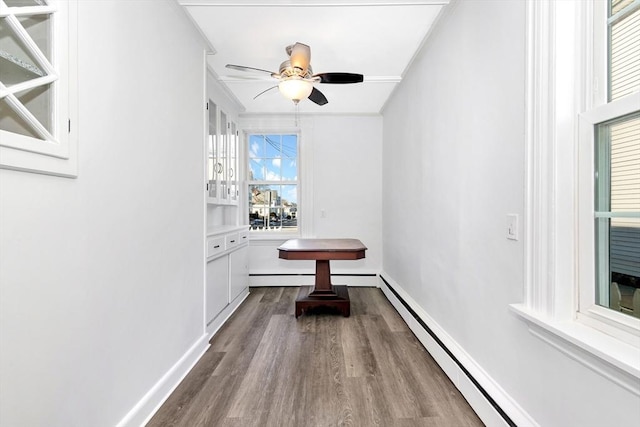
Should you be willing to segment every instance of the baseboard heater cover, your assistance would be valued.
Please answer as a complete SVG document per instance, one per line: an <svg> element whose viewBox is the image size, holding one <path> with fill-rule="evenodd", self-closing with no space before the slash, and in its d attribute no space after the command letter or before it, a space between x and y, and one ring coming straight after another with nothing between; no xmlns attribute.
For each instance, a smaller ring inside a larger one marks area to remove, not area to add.
<svg viewBox="0 0 640 427"><path fill-rule="evenodd" d="M518 427L513 421L495 401L490 395L479 383L431 329L413 309L384 278L381 274L380 279L384 282L386 286L395 296L410 314L433 339L460 369L504 420L510 427Z"/></svg>

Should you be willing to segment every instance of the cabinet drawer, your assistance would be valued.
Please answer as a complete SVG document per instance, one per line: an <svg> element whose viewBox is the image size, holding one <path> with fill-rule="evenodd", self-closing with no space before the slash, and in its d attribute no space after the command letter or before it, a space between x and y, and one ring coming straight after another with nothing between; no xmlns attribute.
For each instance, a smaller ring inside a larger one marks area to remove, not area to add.
<svg viewBox="0 0 640 427"><path fill-rule="evenodd" d="M248 230L244 230L239 232L239 242L240 244L247 243L249 240L249 232Z"/></svg>
<svg viewBox="0 0 640 427"><path fill-rule="evenodd" d="M209 238L207 241L207 257L210 257L222 252L225 251L225 239L222 237L216 237L214 238Z"/></svg>
<svg viewBox="0 0 640 427"><path fill-rule="evenodd" d="M231 249L239 244L239 234L237 233L230 233L232 234L227 234L225 237L225 244L227 249Z"/></svg>

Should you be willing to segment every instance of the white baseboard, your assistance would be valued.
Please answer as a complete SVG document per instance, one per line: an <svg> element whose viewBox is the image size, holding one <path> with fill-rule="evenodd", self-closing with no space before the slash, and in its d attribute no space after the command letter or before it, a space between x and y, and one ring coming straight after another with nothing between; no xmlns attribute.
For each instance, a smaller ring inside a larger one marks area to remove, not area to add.
<svg viewBox="0 0 640 427"><path fill-rule="evenodd" d="M198 340L143 397L117 425L117 427L144 426L153 416L191 370L204 354L209 347L209 342L211 338L229 318L246 298L248 297L249 293L247 289L222 311L218 318L208 326L205 334L201 336Z"/></svg>
<svg viewBox="0 0 640 427"><path fill-rule="evenodd" d="M505 427L510 425L493 404L497 405L517 427L539 427L534 419L518 405L516 401L491 377L460 345L405 292L403 288L387 274L383 272L379 283L380 287L387 298L399 313L415 335L462 394L483 422L488 426ZM420 320L427 326L440 342L433 337L389 288L387 283L413 311ZM494 404L484 395L481 389L493 400Z"/></svg>
<svg viewBox="0 0 640 427"><path fill-rule="evenodd" d="M249 291L247 287L241 294L237 296L235 300L225 307L219 315L206 327L206 331L208 336L210 340L226 322L231 316L238 308L245 299L249 296Z"/></svg>
<svg viewBox="0 0 640 427"><path fill-rule="evenodd" d="M145 425L195 365L209 347L208 341L208 337L205 333L192 346L156 383L116 426L120 427L139 426Z"/></svg>

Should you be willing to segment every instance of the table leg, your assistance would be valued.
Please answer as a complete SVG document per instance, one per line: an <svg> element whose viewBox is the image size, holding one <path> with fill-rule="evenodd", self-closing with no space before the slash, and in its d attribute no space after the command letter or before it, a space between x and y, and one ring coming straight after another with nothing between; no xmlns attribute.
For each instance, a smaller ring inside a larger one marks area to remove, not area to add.
<svg viewBox="0 0 640 427"><path fill-rule="evenodd" d="M315 285L313 291L308 295L313 296L321 296L334 297L337 295L331 283L331 277L329 260L316 260L316 266Z"/></svg>

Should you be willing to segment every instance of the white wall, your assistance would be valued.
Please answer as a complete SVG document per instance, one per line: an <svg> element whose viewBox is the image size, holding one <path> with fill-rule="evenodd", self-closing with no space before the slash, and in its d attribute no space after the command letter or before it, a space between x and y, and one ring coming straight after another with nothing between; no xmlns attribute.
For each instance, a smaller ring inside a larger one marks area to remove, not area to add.
<svg viewBox="0 0 640 427"><path fill-rule="evenodd" d="M365 259L356 261L335 261L331 263L332 274L378 274L382 263L381 184L380 165L382 161L382 116L324 115L300 116L298 123L301 134L300 140L302 161L300 167L303 184L304 233L302 237L333 238L358 238L368 247ZM251 241L250 254L250 273L257 274L314 273L315 264L311 262L280 260L276 249L284 240ZM294 117L248 116L241 118L241 128L246 131L252 131L284 129L290 130L296 127ZM351 277L333 279L334 284L363 284L376 285L375 276L362 279ZM287 279L281 277L267 278L252 277L251 281L253 285L288 284ZM295 277L291 283L309 283L314 279Z"/></svg>
<svg viewBox="0 0 640 427"><path fill-rule="evenodd" d="M205 210L203 188L203 44L182 11L172 2L126 1L79 2L79 124L79 176L75 180L0 169L0 426L113 426L123 419L155 384L204 334L203 307Z"/></svg>
<svg viewBox="0 0 640 427"><path fill-rule="evenodd" d="M525 3L521 1L462 1L454 3L422 51L384 111L383 172L383 274L416 302L499 388L541 426L610 426L627 424L640 405L637 397L561 353L529 333L524 322L509 312L509 304L523 301L524 261L524 242L506 240L506 214L517 213L522 223L524 208L525 27ZM404 220L398 222L398 209L401 205Z"/></svg>

